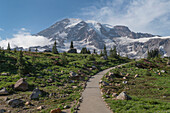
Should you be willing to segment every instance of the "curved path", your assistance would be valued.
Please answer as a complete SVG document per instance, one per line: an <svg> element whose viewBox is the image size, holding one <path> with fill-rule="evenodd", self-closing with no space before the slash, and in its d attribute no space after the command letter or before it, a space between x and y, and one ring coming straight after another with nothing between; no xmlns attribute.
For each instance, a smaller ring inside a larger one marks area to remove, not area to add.
<svg viewBox="0 0 170 113"><path fill-rule="evenodd" d="M87 83L87 84L86 88L82 94L83 100L81 104L80 105L78 113L110 113L113 111L111 111L107 108L105 103L102 98L102 96L100 92L101 92L99 86L99 82L104 75L110 70L116 67L112 67L112 68L107 69L98 73L91 78Z"/></svg>

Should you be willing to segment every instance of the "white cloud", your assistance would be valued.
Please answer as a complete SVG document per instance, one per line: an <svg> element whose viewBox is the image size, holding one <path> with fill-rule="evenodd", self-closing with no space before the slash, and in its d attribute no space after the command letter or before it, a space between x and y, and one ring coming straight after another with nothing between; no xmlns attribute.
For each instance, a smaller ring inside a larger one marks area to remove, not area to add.
<svg viewBox="0 0 170 113"><path fill-rule="evenodd" d="M19 47L28 48L34 46L44 46L50 43L50 40L45 37L41 36L33 36L28 32L27 31L25 28L21 28L21 29L18 33L13 35L13 38L2 40L0 40L0 46L6 48L7 48L8 43L10 43L10 45L12 48Z"/></svg>
<svg viewBox="0 0 170 113"><path fill-rule="evenodd" d="M4 31L4 29L0 28L0 31Z"/></svg>
<svg viewBox="0 0 170 113"><path fill-rule="evenodd" d="M168 0L109 0L101 0L100 3L97 3L92 6L85 8L83 8L81 13L83 17L86 17L86 19L91 19L91 18L100 22L115 25L125 25L129 27L133 30L135 31L148 32L165 35L169 33L170 29L170 5L170 1Z"/></svg>

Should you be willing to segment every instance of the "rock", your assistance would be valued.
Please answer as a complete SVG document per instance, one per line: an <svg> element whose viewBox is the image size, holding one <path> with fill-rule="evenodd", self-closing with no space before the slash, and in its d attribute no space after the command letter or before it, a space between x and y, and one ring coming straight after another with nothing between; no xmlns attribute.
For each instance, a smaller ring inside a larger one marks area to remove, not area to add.
<svg viewBox="0 0 170 113"><path fill-rule="evenodd" d="M137 74L133 77L136 78L140 76Z"/></svg>
<svg viewBox="0 0 170 113"><path fill-rule="evenodd" d="M69 109L71 107L67 105L66 106L65 104L64 109Z"/></svg>
<svg viewBox="0 0 170 113"><path fill-rule="evenodd" d="M61 113L61 109L59 108L55 109L54 109L49 112L51 113Z"/></svg>
<svg viewBox="0 0 170 113"><path fill-rule="evenodd" d="M6 97L5 96L4 101L8 101L9 99L10 98Z"/></svg>
<svg viewBox="0 0 170 113"><path fill-rule="evenodd" d="M126 76L129 76L129 73L127 73Z"/></svg>
<svg viewBox="0 0 170 113"><path fill-rule="evenodd" d="M77 77L79 75L75 73L76 72L70 71L69 75L70 73L70 77Z"/></svg>
<svg viewBox="0 0 170 113"><path fill-rule="evenodd" d="M92 68L93 69L97 69L97 67L93 65Z"/></svg>
<svg viewBox="0 0 170 113"><path fill-rule="evenodd" d="M14 88L16 90L26 91L28 88L28 83L24 80L26 79L22 78L20 79L15 83Z"/></svg>
<svg viewBox="0 0 170 113"><path fill-rule="evenodd" d="M125 93L127 92L122 91L124 92L122 92L115 98L118 100L131 100L132 98Z"/></svg>
<svg viewBox="0 0 170 113"><path fill-rule="evenodd" d="M127 81L124 81L121 83L126 84L127 84Z"/></svg>
<svg viewBox="0 0 170 113"><path fill-rule="evenodd" d="M71 48L71 49L66 52L68 53L77 53L77 50L73 48Z"/></svg>
<svg viewBox="0 0 170 113"><path fill-rule="evenodd" d="M110 85L108 83L103 81L102 84L104 86Z"/></svg>
<svg viewBox="0 0 170 113"><path fill-rule="evenodd" d="M33 90L33 92L30 97L32 99L38 99L41 94L42 96L42 92L37 88Z"/></svg>
<svg viewBox="0 0 170 113"><path fill-rule="evenodd" d="M54 80L50 78L46 81L49 83L52 83L53 81Z"/></svg>
<svg viewBox="0 0 170 113"><path fill-rule="evenodd" d="M120 86L122 84L115 83L115 86Z"/></svg>
<svg viewBox="0 0 170 113"><path fill-rule="evenodd" d="M165 70L161 70L162 73L165 73Z"/></svg>
<svg viewBox="0 0 170 113"><path fill-rule="evenodd" d="M126 79L126 77L123 77L123 79Z"/></svg>
<svg viewBox="0 0 170 113"><path fill-rule="evenodd" d="M4 88L0 90L0 95L8 95L9 94L7 90L5 89L7 88Z"/></svg>
<svg viewBox="0 0 170 113"><path fill-rule="evenodd" d="M9 76L11 74L9 73L1 73L2 76Z"/></svg>
<svg viewBox="0 0 170 113"><path fill-rule="evenodd" d="M31 102L27 101L25 104L26 106L31 105Z"/></svg>
<svg viewBox="0 0 170 113"><path fill-rule="evenodd" d="M109 72L108 76L112 76L113 78L114 74L115 73L110 72Z"/></svg>
<svg viewBox="0 0 170 113"><path fill-rule="evenodd" d="M5 113L7 111L4 109L0 109L0 113Z"/></svg>
<svg viewBox="0 0 170 113"><path fill-rule="evenodd" d="M73 89L76 89L78 87L76 86L72 86Z"/></svg>
<svg viewBox="0 0 170 113"><path fill-rule="evenodd" d="M106 60L108 60L107 56L102 56L101 59Z"/></svg>
<svg viewBox="0 0 170 113"><path fill-rule="evenodd" d="M12 99L8 101L7 100L7 104L14 108L16 107L23 106L24 106L24 101L19 99Z"/></svg>
<svg viewBox="0 0 170 113"><path fill-rule="evenodd" d="M41 106L37 107L37 110L41 110L44 109L44 106Z"/></svg>
<svg viewBox="0 0 170 113"><path fill-rule="evenodd" d="M118 96L117 93L113 93L112 96L113 97L117 97Z"/></svg>

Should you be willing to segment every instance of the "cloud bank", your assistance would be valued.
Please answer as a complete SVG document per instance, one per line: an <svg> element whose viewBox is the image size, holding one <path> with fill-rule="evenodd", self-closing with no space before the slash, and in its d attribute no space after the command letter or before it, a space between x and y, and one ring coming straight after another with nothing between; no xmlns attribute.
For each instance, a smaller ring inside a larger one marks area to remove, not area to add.
<svg viewBox="0 0 170 113"><path fill-rule="evenodd" d="M85 19L91 19L104 23L115 25L125 25L127 26L134 31L139 32L148 32L160 35L170 35L169 30L170 32L170 0L100 0L100 2L93 5L89 7L83 8L81 14Z"/></svg>
<svg viewBox="0 0 170 113"><path fill-rule="evenodd" d="M25 28L21 28L21 29L18 33L13 35L13 38L7 39L4 40L0 39L0 46L4 48L7 48L8 43L10 43L11 48L19 47L28 48L34 46L44 46L49 44L50 42L50 40L45 37L41 36L32 36Z"/></svg>

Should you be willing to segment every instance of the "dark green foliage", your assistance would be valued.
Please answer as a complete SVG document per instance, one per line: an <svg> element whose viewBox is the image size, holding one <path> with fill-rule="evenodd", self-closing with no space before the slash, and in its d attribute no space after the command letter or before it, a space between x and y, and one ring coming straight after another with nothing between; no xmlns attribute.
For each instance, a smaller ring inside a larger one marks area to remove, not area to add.
<svg viewBox="0 0 170 113"><path fill-rule="evenodd" d="M60 64L63 65L63 66L68 64L68 60L66 54L67 53L63 53L61 57L61 59Z"/></svg>
<svg viewBox="0 0 170 113"><path fill-rule="evenodd" d="M23 53L21 49L20 51L17 59L18 73L20 75L26 74L25 73L25 69L26 71L25 67L26 65L25 64L25 60L23 58Z"/></svg>
<svg viewBox="0 0 170 113"><path fill-rule="evenodd" d="M100 52L100 56L104 56L103 51L102 53L102 49Z"/></svg>
<svg viewBox="0 0 170 113"><path fill-rule="evenodd" d="M110 52L110 57L113 58L118 58L119 57L117 53L116 47L115 45L113 50L111 47Z"/></svg>
<svg viewBox="0 0 170 113"><path fill-rule="evenodd" d="M73 40L72 42L71 40L70 49L73 49L74 48L73 44Z"/></svg>
<svg viewBox="0 0 170 113"><path fill-rule="evenodd" d="M7 50L9 53L11 51L10 44L11 43L8 43Z"/></svg>
<svg viewBox="0 0 170 113"><path fill-rule="evenodd" d="M107 56L106 44L105 46L104 44L104 51L103 51L105 56Z"/></svg>
<svg viewBox="0 0 170 113"><path fill-rule="evenodd" d="M38 49L36 47L35 52L38 52Z"/></svg>
<svg viewBox="0 0 170 113"><path fill-rule="evenodd" d="M159 50L157 49L156 49L149 51L148 49L148 54L147 58L150 59L151 58L160 57Z"/></svg>
<svg viewBox="0 0 170 113"><path fill-rule="evenodd" d="M17 51L15 47L14 49L14 53L18 52Z"/></svg>
<svg viewBox="0 0 170 113"><path fill-rule="evenodd" d="M80 53L83 54L91 54L90 50L86 50L88 49L86 47L82 48L82 49Z"/></svg>
<svg viewBox="0 0 170 113"><path fill-rule="evenodd" d="M104 76L102 80L110 84L109 86L102 86L102 89L106 91L111 91L109 92L105 92L103 96L104 97L109 96L109 98L106 98L106 101L111 108L113 112L120 113L125 113L123 112L132 113L141 113L139 112L146 113L167 112L170 108L170 88L169 90L170 82L170 69L168 65L167 64L168 58L156 58L152 59L142 59L139 61L135 61L127 64L121 67L111 70L111 73L113 73L113 76L109 77L108 76ZM112 97L112 94L115 93L119 94L123 91L124 91L133 99L128 101L124 100L117 100ZM124 81L128 81L125 85ZM116 84L121 84L119 85L114 85ZM114 91L111 90L114 89Z"/></svg>
<svg viewBox="0 0 170 113"><path fill-rule="evenodd" d="M95 48L93 51L94 54L97 54Z"/></svg>
<svg viewBox="0 0 170 113"><path fill-rule="evenodd" d="M31 48L30 47L28 51L31 52Z"/></svg>
<svg viewBox="0 0 170 113"><path fill-rule="evenodd" d="M95 61L96 60L94 56L94 54L91 55L86 59L90 61Z"/></svg>
<svg viewBox="0 0 170 113"><path fill-rule="evenodd" d="M53 55L54 54L58 54L58 51L56 45L57 47L56 43L57 44L55 40L52 50Z"/></svg>

